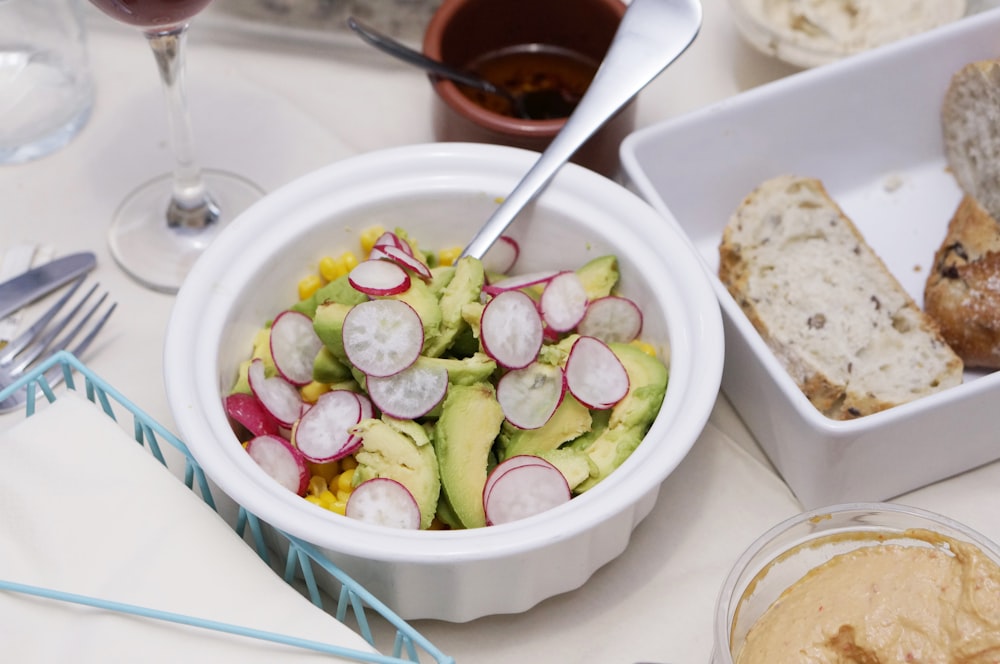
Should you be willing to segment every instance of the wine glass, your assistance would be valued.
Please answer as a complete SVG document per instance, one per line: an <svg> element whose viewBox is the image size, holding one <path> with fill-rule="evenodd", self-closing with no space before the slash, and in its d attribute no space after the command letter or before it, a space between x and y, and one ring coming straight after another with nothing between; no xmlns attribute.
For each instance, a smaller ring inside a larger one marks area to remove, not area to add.
<svg viewBox="0 0 1000 664"><path fill-rule="evenodd" d="M92 4L116 20L140 28L151 46L157 64L166 101L174 166L172 172L146 183L129 195L116 212L109 232L109 244L113 257L128 274L147 287L170 294L177 291L194 261L226 223L260 197L263 193L257 186L236 174L201 168L195 157L194 144L183 81L186 37L190 19L206 7L211 0L91 0Z"/></svg>

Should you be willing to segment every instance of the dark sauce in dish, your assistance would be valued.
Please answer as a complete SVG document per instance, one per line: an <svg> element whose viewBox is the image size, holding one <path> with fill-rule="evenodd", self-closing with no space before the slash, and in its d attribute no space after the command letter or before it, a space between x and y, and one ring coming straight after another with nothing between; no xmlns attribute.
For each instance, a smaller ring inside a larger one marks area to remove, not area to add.
<svg viewBox="0 0 1000 664"><path fill-rule="evenodd" d="M532 119L554 119L567 117L571 112L590 84L599 64L572 50L536 44L526 44L506 48L485 54L469 64L467 69L515 95L543 92L528 98L527 108ZM518 117L509 101L502 97L459 85L463 94L479 105L493 112L513 117Z"/></svg>

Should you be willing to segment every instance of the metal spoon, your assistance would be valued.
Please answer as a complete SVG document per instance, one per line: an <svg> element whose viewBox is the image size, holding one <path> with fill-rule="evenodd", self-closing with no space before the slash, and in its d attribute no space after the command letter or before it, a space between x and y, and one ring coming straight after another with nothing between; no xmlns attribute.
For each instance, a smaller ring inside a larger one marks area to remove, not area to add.
<svg viewBox="0 0 1000 664"><path fill-rule="evenodd" d="M531 168L482 227L463 252L463 256L482 257L523 208L539 194L562 166L600 127L681 54L695 38L701 26L702 14L701 4L696 0L633 0L626 11L613 41L589 88L561 130Z"/></svg>
<svg viewBox="0 0 1000 664"><path fill-rule="evenodd" d="M567 97L564 92L554 89L543 89L520 92L513 92L475 75L433 59L350 17L347 21L348 26L369 44L408 63L415 65L440 76L505 99L517 118L534 120L564 118L570 115L579 100Z"/></svg>

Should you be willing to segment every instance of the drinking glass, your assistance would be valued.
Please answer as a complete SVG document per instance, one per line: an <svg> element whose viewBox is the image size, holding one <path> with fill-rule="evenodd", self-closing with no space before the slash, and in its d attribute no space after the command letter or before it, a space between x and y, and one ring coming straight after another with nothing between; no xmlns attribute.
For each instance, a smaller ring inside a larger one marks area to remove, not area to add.
<svg viewBox="0 0 1000 664"><path fill-rule="evenodd" d="M157 64L166 101L171 144L174 158L173 171L143 185L128 196L116 212L109 232L109 244L113 257L128 274L144 285L158 291L173 293L178 290L192 264L226 223L263 195L257 186L236 174L201 168L196 158L184 84L185 44L190 19L206 7L211 0L90 0L92 4L116 20L140 28L151 47Z"/></svg>

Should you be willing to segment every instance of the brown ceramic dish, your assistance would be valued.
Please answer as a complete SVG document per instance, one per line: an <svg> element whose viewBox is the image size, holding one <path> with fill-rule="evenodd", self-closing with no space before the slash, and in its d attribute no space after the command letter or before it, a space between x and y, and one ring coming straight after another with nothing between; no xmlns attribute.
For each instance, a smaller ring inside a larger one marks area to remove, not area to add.
<svg viewBox="0 0 1000 664"><path fill-rule="evenodd" d="M627 6L620 0L445 0L429 21L422 48L426 55L458 67L468 68L483 57L503 50L531 45L568 50L596 63L602 62ZM513 117L488 108L467 96L452 81L431 77L435 91L434 130L437 140L484 142L542 151L565 123L565 119L528 120ZM633 101L614 117L578 151L572 161L610 177L618 173L618 149L621 142L634 128L635 106Z"/></svg>

